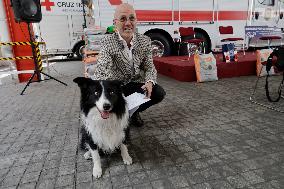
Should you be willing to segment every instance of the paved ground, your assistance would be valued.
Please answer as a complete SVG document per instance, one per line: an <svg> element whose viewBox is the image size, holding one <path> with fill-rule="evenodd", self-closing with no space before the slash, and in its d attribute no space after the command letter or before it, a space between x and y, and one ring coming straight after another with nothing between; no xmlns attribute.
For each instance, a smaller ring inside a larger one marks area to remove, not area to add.
<svg viewBox="0 0 284 189"><path fill-rule="evenodd" d="M92 163L84 159L82 150L78 150L79 132L79 91L77 86L72 83L72 79L81 75L83 68L79 61L57 63L51 70L51 75L69 84L66 87L52 80L45 82L31 84L27 89L24 97L19 95L25 84L17 84L5 80L0 88L0 188L138 188L172 188L215 189L253 188L260 189L284 189L284 114L268 110L252 103L248 99L256 79L254 76L228 79L201 84L179 82L163 76L159 76L159 82L167 92L167 97L162 103L144 112L142 116L146 123L142 128L131 128L132 143L128 148L134 161L133 165L125 166L117 153L103 158L103 178L92 181L91 173ZM266 103L262 87L257 92L257 99ZM274 106L284 109L284 98ZM275 76L275 80L282 79Z"/></svg>

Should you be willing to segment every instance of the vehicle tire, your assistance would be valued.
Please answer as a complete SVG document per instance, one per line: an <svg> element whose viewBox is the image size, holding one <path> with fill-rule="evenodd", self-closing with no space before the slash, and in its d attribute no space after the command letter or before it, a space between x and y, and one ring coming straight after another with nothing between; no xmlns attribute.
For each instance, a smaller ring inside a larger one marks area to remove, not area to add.
<svg viewBox="0 0 284 189"><path fill-rule="evenodd" d="M75 53L78 59L82 60L83 56L83 50L85 46L85 44L82 40L82 42L80 42L76 45L75 49Z"/></svg>
<svg viewBox="0 0 284 189"><path fill-rule="evenodd" d="M163 35L159 33L148 33L147 36L151 38L151 42L152 48L153 57L157 56L159 57L163 56L167 56L171 55L171 46L169 40Z"/></svg>

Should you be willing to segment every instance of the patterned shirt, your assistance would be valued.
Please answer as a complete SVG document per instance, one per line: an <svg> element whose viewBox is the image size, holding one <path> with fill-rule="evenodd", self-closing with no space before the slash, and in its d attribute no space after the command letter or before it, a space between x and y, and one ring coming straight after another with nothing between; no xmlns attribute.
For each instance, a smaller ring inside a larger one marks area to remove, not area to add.
<svg viewBox="0 0 284 189"><path fill-rule="evenodd" d="M151 80L156 84L157 72L153 63L152 53L151 48L151 42L150 38L144 35L137 33L134 34L132 50L131 49L132 61L128 52L126 51L122 41L119 39L119 35L115 32L114 34L108 35L102 39L100 52L98 56L97 64L95 66L95 70L93 79L100 80L121 80L125 84L131 82L135 82L144 83Z"/></svg>

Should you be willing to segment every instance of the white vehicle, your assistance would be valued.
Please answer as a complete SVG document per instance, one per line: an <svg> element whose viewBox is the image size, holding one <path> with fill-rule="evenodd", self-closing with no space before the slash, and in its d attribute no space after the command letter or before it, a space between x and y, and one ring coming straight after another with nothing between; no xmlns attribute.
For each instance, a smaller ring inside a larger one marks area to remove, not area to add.
<svg viewBox="0 0 284 189"><path fill-rule="evenodd" d="M41 22L33 24L33 28L37 37L37 41L43 41L46 43L47 53L51 55L71 55L75 54L81 58L81 51L84 45L83 34L83 26L84 22L83 11L81 0L41 0L42 19Z"/></svg>
<svg viewBox="0 0 284 189"><path fill-rule="evenodd" d="M266 41L257 41L249 40L245 36L245 26L273 26L281 28L283 32L284 24L283 11L284 5L283 0L127 0L93 0L94 8L94 17L97 25L101 27L106 27L112 24L113 16L115 8L118 4L127 2L133 5L136 11L138 23L137 26L139 32L145 34L151 38L153 48L159 49L161 53L157 55L170 55L174 50L174 43L179 37L178 29L181 27L194 27L197 37L205 39L205 48L207 52L211 51L220 51L221 44L218 26L233 26L235 36L245 38L245 48L252 46L257 46L261 47L268 44ZM279 45L281 40L275 41L270 45ZM241 42L236 48L242 48Z"/></svg>

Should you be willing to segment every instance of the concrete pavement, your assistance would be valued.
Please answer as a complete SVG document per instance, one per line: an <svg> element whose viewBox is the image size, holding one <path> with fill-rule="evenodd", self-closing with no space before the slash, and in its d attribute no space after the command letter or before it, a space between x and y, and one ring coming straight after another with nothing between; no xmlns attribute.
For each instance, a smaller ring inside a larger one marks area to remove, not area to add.
<svg viewBox="0 0 284 189"><path fill-rule="evenodd" d="M19 84L6 80L0 88L0 188L104 188L181 188L204 189L233 189L237 188L256 189L284 189L284 115L264 108L252 103L248 100L256 79L255 76L226 79L201 84L180 82L160 75L158 82L165 88L167 95L165 101L141 113L146 125L141 128L131 127L131 144L128 148L133 159L133 165L125 166L119 154L114 154L102 158L103 172L103 178L92 180L92 162L83 158L84 153L79 148L79 88L71 81L78 76L82 76L83 67L79 61L57 62L52 66L50 74L55 77L67 83L67 87L53 80L39 83L32 83L27 89L24 96L19 95L26 83ZM257 99L267 104L264 89L259 87L257 91ZM284 110L284 98L273 106ZM280 76L272 79L280 81Z"/></svg>

